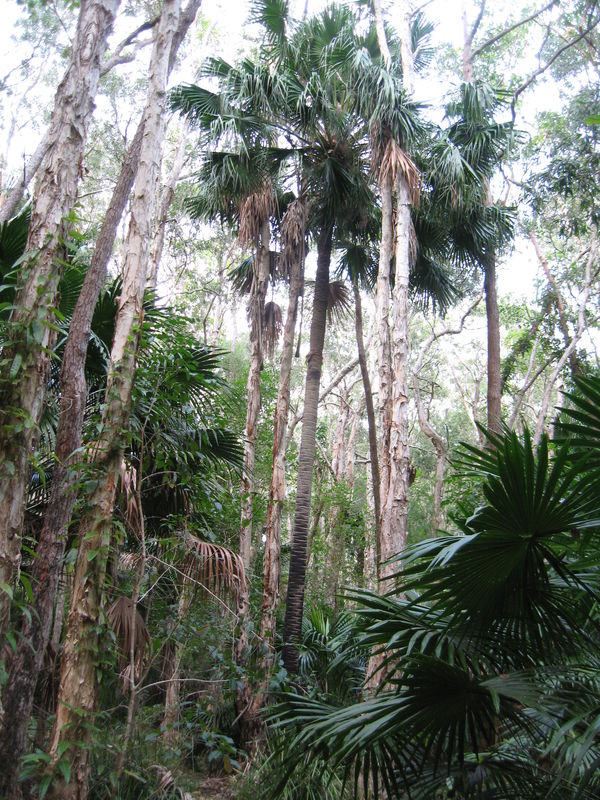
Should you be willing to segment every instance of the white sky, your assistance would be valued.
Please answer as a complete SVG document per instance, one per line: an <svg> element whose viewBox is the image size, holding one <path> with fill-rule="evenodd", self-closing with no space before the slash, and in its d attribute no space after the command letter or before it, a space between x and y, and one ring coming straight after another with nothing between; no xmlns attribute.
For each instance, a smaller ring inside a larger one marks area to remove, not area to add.
<svg viewBox="0 0 600 800"><path fill-rule="evenodd" d="M214 22L218 33L217 48L227 59L235 59L242 49L249 33L247 22L249 3L245 0L203 0L202 15ZM462 12L465 2L469 19L475 19L477 4L472 0L431 0L421 3L428 18L435 23L434 44L447 43L459 50L462 48L463 34ZM499 288L501 293L534 298L534 280L537 273L537 262L530 246L521 243L517 246L506 267L499 272ZM17 20L26 11L12 0L0 0L3 24L0 28L0 74L4 74L22 58L23 51L12 38ZM20 168L24 154L33 152L40 136L40 127L38 123L38 129L27 127L15 137L8 154L8 168ZM531 116L538 109L556 107L559 97L558 89L551 83L541 83L529 96L528 112ZM418 84L417 93L419 100L438 106L449 87L440 81L435 82L429 79ZM519 10L525 3L512 0L496 0L491 9L497 19L504 19ZM111 41L113 45L133 27L131 18L120 17ZM327 4L323 0L308 0L308 13L315 13ZM387 1L387 16L393 26L397 4L391 0ZM305 0L291 0L292 10L299 16L304 9ZM192 80L194 75L186 74L181 70L174 80ZM52 99L46 88L45 98L48 102ZM530 67L535 68L534 50ZM132 69L142 69L141 64ZM0 145L1 156L4 145ZM100 100L100 112L103 104Z"/></svg>

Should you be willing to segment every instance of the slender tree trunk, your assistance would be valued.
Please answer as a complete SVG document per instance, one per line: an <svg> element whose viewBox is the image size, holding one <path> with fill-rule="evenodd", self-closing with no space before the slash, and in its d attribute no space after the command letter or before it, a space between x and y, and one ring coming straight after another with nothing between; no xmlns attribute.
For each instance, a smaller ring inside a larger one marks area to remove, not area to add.
<svg viewBox="0 0 600 800"><path fill-rule="evenodd" d="M38 170L48 149L49 143L50 131L47 131L44 135L38 146L29 159L18 181L11 189L4 204L0 208L0 225L12 218L15 214L24 194L25 190Z"/></svg>
<svg viewBox="0 0 600 800"><path fill-rule="evenodd" d="M495 252L492 248L485 267L484 284L487 324L487 427L490 431L500 433L502 428L501 403L501 386L500 329L496 274L496 259Z"/></svg>
<svg viewBox="0 0 600 800"><path fill-rule="evenodd" d="M257 251L250 298L248 305L248 314L250 322L250 365L247 386L247 410L244 443L244 463L241 485L241 522L239 536L239 550L247 575L250 571L253 518L255 448L258 418L261 404L260 375L263 365L263 325L265 300L270 271L270 223L268 218L263 221L261 226L260 245ZM252 712L255 704L254 690L249 681L245 679L240 682L236 695L236 708L240 723L240 738L246 749L252 752L256 736L257 714ZM240 592L238 602L238 625L236 629L235 660L240 667L246 665L250 652L248 629L250 610L250 580Z"/></svg>
<svg viewBox="0 0 600 800"><path fill-rule="evenodd" d="M500 329L497 293L496 264L496 255L495 248L491 247L486 260L484 276L484 285L487 325L487 429L500 434L502 427L501 401L502 385L500 349ZM472 83L474 79L473 56L472 43L482 18L485 3L483 3L478 17L470 32L465 11L463 15L464 36L463 55L463 80L467 83Z"/></svg>
<svg viewBox="0 0 600 800"><path fill-rule="evenodd" d="M303 608L307 553L307 546L315 450L317 415L325 333L329 285L329 270L331 255L333 227L329 226L322 230L318 244L318 255L311 326L305 390L303 423L299 456L296 502L294 517L292 546L284 628L283 660L287 671L298 673L298 653L297 646L300 640Z"/></svg>
<svg viewBox="0 0 600 800"><path fill-rule="evenodd" d="M69 524L76 497L75 486L78 479L77 462L82 440L82 430L87 394L85 375L85 362L94 309L104 281L118 226L131 191L139 160L147 108L143 114L124 161L107 210L72 318L66 343L61 372L61 404L56 436L56 459L48 505L31 572L34 597L34 614L23 615L17 649L12 661L4 697L4 714L0 731L0 762L10 765L0 777L0 795L16 796L18 775L16 767L25 746L27 729L32 709L34 692L51 629L53 608ZM183 39L200 5L200 0L190 0L183 14L171 47L169 71L173 68L177 48Z"/></svg>
<svg viewBox="0 0 600 800"><path fill-rule="evenodd" d="M189 126L185 123L175 154L171 169L160 195L160 204L154 227L156 232L151 251L150 267L147 282L150 289L156 289L159 267L163 252L166 226L168 214L175 195L175 191L186 157L186 146L188 138Z"/></svg>
<svg viewBox="0 0 600 800"><path fill-rule="evenodd" d="M355 329L361 374L364 393L368 427L370 464L375 516L376 542L380 542L380 526L381 522L380 515L380 481L379 462L377 448L377 435L375 414L372 389L364 343L362 305L358 286L355 280L353 287L355 306Z"/></svg>
<svg viewBox="0 0 600 800"><path fill-rule="evenodd" d="M280 541L282 514L285 501L285 446L288 423L290 399L290 381L292 361L294 352L294 338L299 302L304 283L303 253L299 254L290 267L289 301L284 330L279 383L274 419L272 472L267 513L266 538L263 560L263 592L260 634L266 648L266 657L271 663L274 652L275 616L279 597L280 559Z"/></svg>
<svg viewBox="0 0 600 800"><path fill-rule="evenodd" d="M571 344L572 338L569 331L565 307L558 285L554 277L550 271L547 260L543 255L535 234L531 231L529 237L535 250L538 259L543 269L549 284L554 294L559 319L559 323L565 344L565 348L569 348ZM571 374L574 378L581 376L582 372L581 366L575 350L572 350L569 359Z"/></svg>
<svg viewBox="0 0 600 800"><path fill-rule="evenodd" d="M177 726L179 720L180 702L180 667L184 649L182 641L176 640L173 646L173 651L167 666L169 672L165 698L165 707L162 726L164 728L163 739L165 745L172 747L176 745L179 738L179 732ZM178 607L178 625L180 626L187 616L194 593L192 587L184 581Z"/></svg>
<svg viewBox="0 0 600 800"><path fill-rule="evenodd" d="M327 534L331 542L331 547L329 555L329 564L325 565L326 587L327 600L335 609L337 601L337 595L340 583L344 575L345 549L345 533L343 526L346 509L341 507L339 503L334 502L330 505L327 517ZM339 408L332 448L331 469L334 488L343 482L346 463L346 431L349 419L348 389L344 386L340 394Z"/></svg>
<svg viewBox="0 0 600 800"><path fill-rule="evenodd" d="M49 352L56 337L52 325L61 270L60 255L68 229L68 216L76 199L80 168L87 135L87 126L93 110L101 62L120 0L89 0L82 4L68 68L57 90L47 149L34 195L29 233L26 248L31 257L23 264L7 341L2 353L0 392L0 564L0 585L12 586L19 569L25 493L29 472L29 461L42 411L49 365ZM10 599L6 591L0 591L0 635L5 632L9 621Z"/></svg>
<svg viewBox="0 0 600 800"><path fill-rule="evenodd" d="M404 179L400 178L397 183L396 246L396 268L393 295L392 330L391 335L392 371L391 424L389 439L389 477L384 499L382 492L381 512L380 579L384 579L397 570L397 566L384 563L406 545L410 456L408 444L408 380L407 376L408 356L408 301L409 279L409 247L411 222L409 189Z"/></svg>
<svg viewBox="0 0 600 800"><path fill-rule="evenodd" d="M387 507L390 476L390 444L392 405L392 384L390 314L391 289L390 282L390 265L394 250L393 211L393 189L391 176L386 174L380 182L382 213L382 230L378 274L376 290L376 323L378 336L377 349L378 371L378 400L380 423L379 446L379 478L380 498L374 502L379 514L377 527L376 552L377 563L380 563L384 549L383 538L383 508ZM377 485L373 480L373 490Z"/></svg>
<svg viewBox="0 0 600 800"><path fill-rule="evenodd" d="M261 224L261 242L256 254L256 262L248 308L248 314L250 322L250 365L247 386L247 411L244 442L244 464L241 488L242 505L240 533L240 552L246 571L249 572L252 534L256 429L261 405L260 376L263 365L263 326L265 299L270 272L270 223L268 218Z"/></svg>
<svg viewBox="0 0 600 800"><path fill-rule="evenodd" d="M123 285L118 311L97 455L98 482L89 499L80 524L78 553L61 668L58 704L50 751L53 761L58 760L60 751L66 746L62 759L68 758L71 767L69 780L56 787L54 796L69 800L83 800L87 793L90 730L98 698L95 657L97 651L99 614L110 541L112 512L124 444L122 432L128 428L129 415L149 254L154 191L164 133L169 54L180 16L180 0L164 0L151 60L148 107L138 169L134 184L130 223L127 238Z"/></svg>

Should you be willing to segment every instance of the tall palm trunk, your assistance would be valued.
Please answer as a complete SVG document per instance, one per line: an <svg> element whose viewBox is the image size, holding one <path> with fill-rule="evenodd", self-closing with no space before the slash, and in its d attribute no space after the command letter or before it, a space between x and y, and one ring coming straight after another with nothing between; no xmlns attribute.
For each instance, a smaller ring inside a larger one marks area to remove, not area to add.
<svg viewBox="0 0 600 800"><path fill-rule="evenodd" d="M270 673L274 660L275 616L279 599L281 522L285 497L285 468L286 436L289 416L291 367L294 351L294 339L299 300L303 288L304 240L305 208L302 200L298 200L296 219L301 232L295 241L289 261L289 300L284 328L279 382L274 419L272 469L267 512L266 535L263 559L263 587L261 616L259 634L263 655L258 664L259 679L256 685L244 684L243 694L238 700L241 712L240 723L241 737L245 743L253 743L262 726L260 712L266 699Z"/></svg>
<svg viewBox="0 0 600 800"><path fill-rule="evenodd" d="M287 671L298 673L298 645L301 633L307 555L307 549L315 449L318 402L326 324L329 284L329 273L332 245L333 225L323 228L319 237L317 265L305 388L303 422L299 456L296 501L284 628L283 660Z"/></svg>
<svg viewBox="0 0 600 800"><path fill-rule="evenodd" d="M391 337L392 367L391 427L389 437L389 481L387 487L383 487L381 506L382 522L381 526L380 577L385 578L395 571L396 566L384 563L405 546L407 534L408 498L410 458L408 440L408 375L407 371L409 350L408 339L409 245L411 224L409 187L403 177L396 181L397 204L395 256L396 268L393 295L392 326Z"/></svg>
<svg viewBox="0 0 600 800"><path fill-rule="evenodd" d="M125 158L107 210L72 318L66 343L61 370L61 403L56 435L56 457L48 505L31 570L34 613L23 616L16 652L11 660L9 676L3 697L4 713L0 730L0 762L8 765L0 777L0 795L16 796L19 758L25 748L27 729L32 710L34 692L50 634L54 604L69 525L76 496L75 486L78 479L76 464L82 441L82 431L87 393L85 377L85 362L94 309L104 281L118 226L131 191L139 161L146 109ZM180 23L171 48L169 70L173 67L177 49L195 16L201 0L190 0L181 16Z"/></svg>
<svg viewBox="0 0 600 800"><path fill-rule="evenodd" d="M490 252L487 257L485 266L484 283L487 329L487 426L490 431L500 433L502 425L501 410L501 395L502 389L500 343L500 328L496 273L496 256L494 248L490 248Z"/></svg>
<svg viewBox="0 0 600 800"><path fill-rule="evenodd" d="M267 657L271 662L274 650L275 614L279 597L281 520L285 501L285 468L286 438L288 423L290 399L290 381L292 361L294 352L294 338L299 301L303 288L304 276L303 254L293 260L290 266L289 302L284 329L279 383L274 420L272 470L267 513L266 538L263 560L263 592L260 636L266 647Z"/></svg>
<svg viewBox="0 0 600 800"><path fill-rule="evenodd" d="M68 229L68 216L76 199L79 176L87 135L87 126L93 110L101 62L120 0L89 0L82 3L68 68L57 90L49 136L49 145L43 160L33 199L31 220L26 249L30 256L21 269L20 285L16 294L7 343L2 352L0 395L0 585L11 587L19 570L25 495L29 472L29 463L43 406L51 349L55 339L53 320L61 269L61 255ZM0 590L0 636L5 632L9 621L10 605L9 593Z"/></svg>
<svg viewBox="0 0 600 800"><path fill-rule="evenodd" d="M496 272L496 254L494 246L489 248L484 269L484 286L487 328L487 429L500 434L502 425L501 410L502 378L501 373L500 340L500 330ZM473 63L473 40L482 18L484 6L482 3L480 14L470 32L465 11L463 15L464 36L463 51L463 80L467 83L472 83L475 77Z"/></svg>
<svg viewBox="0 0 600 800"><path fill-rule="evenodd" d="M128 424L149 252L154 192L164 133L166 96L169 56L180 13L180 0L164 0L151 60L147 110L138 170L134 184L130 223L127 238L123 285L117 316L102 421L102 432L98 443L95 465L98 471L97 483L89 498L79 529L79 544L61 670L57 710L50 751L53 760L68 758L71 767L68 781L56 788L55 796L70 800L83 800L87 793L90 728L98 700L96 658L101 600L111 535L112 512L124 444L123 433Z"/></svg>

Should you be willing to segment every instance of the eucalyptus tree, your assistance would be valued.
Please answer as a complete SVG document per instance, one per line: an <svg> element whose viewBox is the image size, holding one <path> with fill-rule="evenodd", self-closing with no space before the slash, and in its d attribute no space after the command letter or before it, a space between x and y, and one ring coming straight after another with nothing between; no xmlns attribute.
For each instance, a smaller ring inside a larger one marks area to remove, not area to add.
<svg viewBox="0 0 600 800"><path fill-rule="evenodd" d="M50 352L54 338L53 312L62 267L63 241L72 221L71 212L76 199L80 168L84 153L88 125L94 105L102 58L120 0L89 0L82 3L68 67L56 93L49 138L50 143L43 160L34 193L27 245L28 256L20 267L20 280L7 337L1 355L2 377L0 388L0 514L3 521L0 536L0 635L5 632L9 621L10 593L19 570L25 489L28 478L29 460L43 406Z"/></svg>

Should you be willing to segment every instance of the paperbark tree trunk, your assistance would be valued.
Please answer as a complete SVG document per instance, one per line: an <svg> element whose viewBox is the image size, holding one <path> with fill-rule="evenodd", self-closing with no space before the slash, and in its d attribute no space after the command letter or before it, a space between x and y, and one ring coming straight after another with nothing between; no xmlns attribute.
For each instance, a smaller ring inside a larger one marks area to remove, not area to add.
<svg viewBox="0 0 600 800"><path fill-rule="evenodd" d="M77 463L82 442L82 430L87 394L85 375L85 363L94 309L104 281L118 226L131 191L139 161L146 110L143 114L124 161L107 210L72 318L63 356L60 381L62 394L56 437L56 457L48 505L31 572L34 601L34 614L23 616L16 652L11 661L9 677L4 693L4 714L0 731L0 762L8 765L0 777L0 795L17 796L18 778L17 764L25 746L27 729L33 706L33 696L50 634L52 615L68 528L77 494L75 488L78 477ZM202 0L190 0L180 18L180 22L172 43L169 61L169 73L174 65L177 49L194 19Z"/></svg>
<svg viewBox="0 0 600 800"><path fill-rule="evenodd" d="M251 292L248 304L248 314L250 322L250 365L247 383L247 410L244 443L244 462L241 484L241 518L239 536L239 551L247 575L250 571L253 519L254 481L256 432L261 402L260 375L263 365L263 327L265 300L270 271L270 222L268 217L261 223L260 245L256 252ZM243 679L236 693L236 708L240 723L240 735L244 746L251 752L254 747L256 714L251 714L254 703L254 689L247 679ZM250 581L240 592L238 602L238 624L236 628L235 663L242 667L246 665L250 652L248 629L250 610Z"/></svg>
<svg viewBox="0 0 600 800"><path fill-rule="evenodd" d="M142 314L142 304L148 266L154 191L164 133L169 54L180 17L180 0L164 0L151 59L147 109L139 165L134 184L130 223L127 235L123 285L117 316L100 435L95 459L98 470L98 480L85 508L79 530L79 545L61 669L57 711L50 750L53 761L68 759L70 766L69 780L54 787L54 796L69 800L83 800L87 793L90 730L98 698L95 657L98 639L98 626L103 586L110 543L112 512L124 444L123 432L128 426L136 357Z"/></svg>
<svg viewBox="0 0 600 800"><path fill-rule="evenodd" d="M248 314L250 322L250 365L247 386L247 411L244 442L244 465L241 485L242 501L241 520L239 540L240 544L240 553L247 573L250 566L253 514L254 476L256 432L261 403L260 376L263 365L263 323L266 292L270 274L270 223L268 218L261 224L261 242L256 254L256 262L248 308Z"/></svg>
<svg viewBox="0 0 600 800"><path fill-rule="evenodd" d="M397 566L385 563L406 545L407 531L408 497L410 458L408 440L408 339L409 244L411 223L409 190L404 178L399 178L396 183L397 200L395 258L396 266L393 299L391 341L392 360L391 415L389 438L389 473L387 486L382 485L380 563L379 573L380 579L384 579L397 570Z"/></svg>
<svg viewBox="0 0 600 800"><path fill-rule="evenodd" d="M285 499L285 447L288 424L290 399L290 381L292 361L294 353L294 339L299 301L303 289L304 277L303 254L291 264L290 271L289 301L284 330L279 383L274 419L272 472L267 513L266 538L263 560L263 592L260 634L266 649L267 667L272 663L274 653L275 615L279 598L281 521Z"/></svg>
<svg viewBox="0 0 600 800"><path fill-rule="evenodd" d="M301 634L306 568L308 535L315 450L317 415L325 333L329 285L329 270L331 257L333 226L328 226L322 230L319 237L317 267L315 283L305 390L303 420L299 457L296 502L293 527L293 535L284 627L283 659L286 669L294 674L298 672L298 645Z"/></svg>
<svg viewBox="0 0 600 800"><path fill-rule="evenodd" d="M378 274L376 290L376 310L378 381L378 403L380 424L379 441L379 487L380 497L374 502L378 517L376 547L376 557L378 566L381 561L384 545L382 540L383 534L383 509L387 504L387 496L390 478L390 443L392 408L391 342L390 323L391 290L390 279L390 267L394 246L393 213L393 188L391 175L386 175L380 182L382 213L382 230ZM373 490L377 488L373 480Z"/></svg>
<svg viewBox="0 0 600 800"><path fill-rule="evenodd" d="M120 0L89 0L82 3L69 64L56 94L48 145L34 194L30 227L26 248L29 258L23 263L6 345L2 350L0 397L0 584L11 588L19 569L25 494L29 471L29 461L42 411L49 366L50 350L56 337L52 325L62 267L60 255L69 226L68 217L75 201L87 133L87 126L93 110L101 62ZM8 593L2 590L0 594L0 635L5 632L9 621L10 601Z"/></svg>
<svg viewBox="0 0 600 800"><path fill-rule="evenodd" d="M380 269L384 273L378 278L377 301L379 340L379 399L381 430L380 460L381 478L380 507L381 520L378 547L378 573L380 580L388 577L397 567L384 564L406 544L410 456L408 446L408 383L407 372L408 350L408 297L410 262L411 206L411 189L402 173L394 179L387 173L379 180L382 199L382 245L380 255ZM409 11L406 0L402 0L399 8L401 51L404 86L409 92L413 90L414 74ZM395 256L395 280L393 294L391 332L389 326L389 269L390 245L393 235L393 193L396 197ZM387 42L381 25L380 49L387 51Z"/></svg>
<svg viewBox="0 0 600 800"><path fill-rule="evenodd" d="M364 343L362 307L359 289L357 283L353 281L353 288L355 303L355 330L365 402L367 417L371 476L375 517L375 524L376 542L380 542L380 477L378 451L376 423L372 389Z"/></svg>

